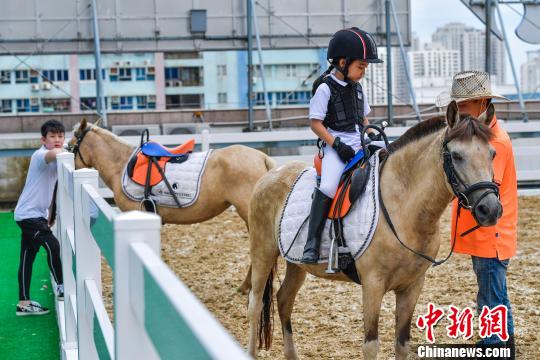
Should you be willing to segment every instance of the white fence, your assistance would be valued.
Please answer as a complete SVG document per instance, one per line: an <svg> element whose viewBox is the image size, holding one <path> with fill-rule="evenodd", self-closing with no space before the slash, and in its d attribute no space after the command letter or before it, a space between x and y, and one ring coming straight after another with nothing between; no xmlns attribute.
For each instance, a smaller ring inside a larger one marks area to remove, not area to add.
<svg viewBox="0 0 540 360"><path fill-rule="evenodd" d="M58 156L58 220L56 229L61 245L64 280L65 300L57 303L58 318L61 338L61 355L62 359L201 359L248 359L246 354L200 302L163 262L159 257L161 220L157 215L135 211L122 213L108 204L97 192L98 171L85 169L75 171L73 154L65 153ZM114 326L107 313L102 295L101 272L101 258L102 254L111 267L113 276L114 310Z"/></svg>

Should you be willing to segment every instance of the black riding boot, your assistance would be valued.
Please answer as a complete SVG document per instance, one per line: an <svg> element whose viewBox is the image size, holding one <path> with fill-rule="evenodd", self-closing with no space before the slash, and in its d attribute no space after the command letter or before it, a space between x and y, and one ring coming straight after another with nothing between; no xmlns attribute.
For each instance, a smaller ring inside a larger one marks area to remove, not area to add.
<svg viewBox="0 0 540 360"><path fill-rule="evenodd" d="M319 256L319 249L322 236L328 213L332 202L332 198L328 197L317 188L315 188L311 209L308 230L307 241L304 248L303 257L301 261L302 263L311 264L317 263Z"/></svg>

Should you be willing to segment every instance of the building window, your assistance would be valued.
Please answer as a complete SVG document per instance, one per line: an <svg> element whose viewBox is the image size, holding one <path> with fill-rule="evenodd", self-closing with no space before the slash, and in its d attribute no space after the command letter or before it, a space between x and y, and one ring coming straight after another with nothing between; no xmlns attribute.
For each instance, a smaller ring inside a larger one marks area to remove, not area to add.
<svg viewBox="0 0 540 360"><path fill-rule="evenodd" d="M135 70L135 76L136 80L147 80L146 72L146 68L142 67L141 67L133 69Z"/></svg>
<svg viewBox="0 0 540 360"><path fill-rule="evenodd" d="M225 65L217 65L217 74L219 77L223 77L227 76L227 66Z"/></svg>
<svg viewBox="0 0 540 360"><path fill-rule="evenodd" d="M34 84L39 82L39 72L37 70L31 69L30 72L30 83L34 83Z"/></svg>
<svg viewBox="0 0 540 360"><path fill-rule="evenodd" d="M227 99L227 93L218 93L218 103L221 104L226 104L228 102Z"/></svg>
<svg viewBox="0 0 540 360"><path fill-rule="evenodd" d="M137 96L137 109L148 109L148 105L147 96Z"/></svg>
<svg viewBox="0 0 540 360"><path fill-rule="evenodd" d="M70 110L70 99L42 99L42 111L45 112L69 112Z"/></svg>
<svg viewBox="0 0 540 360"><path fill-rule="evenodd" d="M165 69L165 78L167 87L188 86L203 86L202 68L198 67L169 67Z"/></svg>
<svg viewBox="0 0 540 360"><path fill-rule="evenodd" d="M33 99L18 99L16 100L17 112L39 112L39 101L35 98Z"/></svg>
<svg viewBox="0 0 540 360"><path fill-rule="evenodd" d="M7 70L1 70L0 73L0 83L5 84L10 84L11 82L11 71Z"/></svg>
<svg viewBox="0 0 540 360"><path fill-rule="evenodd" d="M192 108L200 108L203 102L203 96L199 94L186 94L182 95L166 95L166 109Z"/></svg>
<svg viewBox="0 0 540 360"><path fill-rule="evenodd" d="M80 80L83 81L93 80L94 82L96 79L96 69L81 69L80 72ZM105 69L101 69L102 77L103 81L106 78Z"/></svg>
<svg viewBox="0 0 540 360"><path fill-rule="evenodd" d="M114 110L129 110L133 109L133 97L131 96L115 96L111 97L111 109Z"/></svg>
<svg viewBox="0 0 540 360"><path fill-rule="evenodd" d="M264 92L257 92L255 98L255 105L265 105L265 103ZM271 105L272 101L274 93L268 93L268 100Z"/></svg>
<svg viewBox="0 0 540 360"><path fill-rule="evenodd" d="M43 70L42 73L42 80L52 82L56 81L60 81L60 82L69 80L68 71L69 70Z"/></svg>
<svg viewBox="0 0 540 360"><path fill-rule="evenodd" d="M286 67L286 77L296 77L296 65L294 64L287 64Z"/></svg>
<svg viewBox="0 0 540 360"><path fill-rule="evenodd" d="M131 81L132 77L132 70L131 68L127 68L121 67L123 68L119 68L119 70L118 79L121 81Z"/></svg>
<svg viewBox="0 0 540 360"><path fill-rule="evenodd" d="M94 97L81 97L80 100L80 110L82 111L95 110L97 109L97 105L96 98Z"/></svg>
<svg viewBox="0 0 540 360"><path fill-rule="evenodd" d="M10 99L4 99L0 101L0 112L5 113L11 113L12 111L12 100Z"/></svg>
<svg viewBox="0 0 540 360"><path fill-rule="evenodd" d="M29 71L27 70L16 70L15 73L15 77L16 83L29 83Z"/></svg>

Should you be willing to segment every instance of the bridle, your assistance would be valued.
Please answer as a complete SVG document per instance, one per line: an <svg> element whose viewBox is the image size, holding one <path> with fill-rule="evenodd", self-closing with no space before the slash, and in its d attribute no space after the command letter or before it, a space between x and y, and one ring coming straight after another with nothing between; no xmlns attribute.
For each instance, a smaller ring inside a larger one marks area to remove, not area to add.
<svg viewBox="0 0 540 360"><path fill-rule="evenodd" d="M442 147L443 165L447 180L451 187L454 194L458 200L458 204L463 208L470 210L474 213L475 210L481 200L488 195L494 193L499 199L499 186L493 181L486 181L478 182L469 186L463 181L453 164L451 155L447 145L450 140L445 140ZM487 189L472 205L468 197L474 192L483 189ZM461 192L459 189L460 184L463 189Z"/></svg>
<svg viewBox="0 0 540 360"><path fill-rule="evenodd" d="M82 162L85 167L90 167L85 161L80 150L80 147L83 140L86 135L91 129L90 127L87 127L80 135L76 136L76 141L74 145L70 148L68 148L68 151L72 152L74 155L74 159L76 160L77 156L78 154Z"/></svg>
<svg viewBox="0 0 540 360"><path fill-rule="evenodd" d="M413 250L401 241L393 224L384 203L382 196L380 182L382 171L388 157L383 160L380 167L379 184L379 197L381 209L390 228L394 235L400 243L403 246L408 250L432 263L432 266L437 266L442 264L450 258L454 250L457 234L457 225L461 209L464 208L472 211L473 213L481 200L488 195L494 193L499 199L499 186L493 181L482 181L468 186L459 175L454 166L450 152L447 145L451 140L447 140L447 132L442 147L443 166L447 180L451 187L454 195L458 200L457 214L454 226L454 234L450 251L445 259L437 261L429 256ZM472 205L469 199L470 195L475 192L483 189L487 189ZM462 233L461 236L464 236L479 228L480 224ZM460 191L460 184L464 189Z"/></svg>

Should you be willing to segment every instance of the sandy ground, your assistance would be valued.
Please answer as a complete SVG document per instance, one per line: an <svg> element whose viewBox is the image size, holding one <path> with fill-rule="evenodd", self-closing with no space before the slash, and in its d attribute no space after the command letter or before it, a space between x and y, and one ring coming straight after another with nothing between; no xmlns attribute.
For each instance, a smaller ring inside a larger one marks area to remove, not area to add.
<svg viewBox="0 0 540 360"><path fill-rule="evenodd" d="M244 224L232 209L215 218L202 224L184 225L165 225L162 231L162 258L191 289L243 346L247 347L247 297L236 292L248 269L248 235ZM309 275L297 298L292 319L295 338L299 356L304 359L339 359L362 358L362 346L363 333L361 287L353 284L323 280ZM538 332L540 324L540 222L537 217L540 212L540 197L520 197L518 255L511 261L508 274L508 283L516 330L518 359L539 359L540 339ZM415 311L414 320L426 311L428 301L445 308L451 303L459 308L475 306L476 282L472 269L470 257L457 254L448 263L428 270L424 288ZM394 307L395 301L393 293L388 293L383 301L379 326L381 347L380 359L394 358ZM282 337L277 311L275 317L274 342L270 351L260 351L260 359L283 359ZM438 259L446 255L449 249L449 210L442 219L443 240ZM445 333L446 322L435 329L437 343L450 342ZM424 334L412 324L412 344L425 343ZM104 291L110 296L110 274L104 271ZM281 279L284 274L284 264L280 261L278 274ZM475 320L475 335L479 331Z"/></svg>

